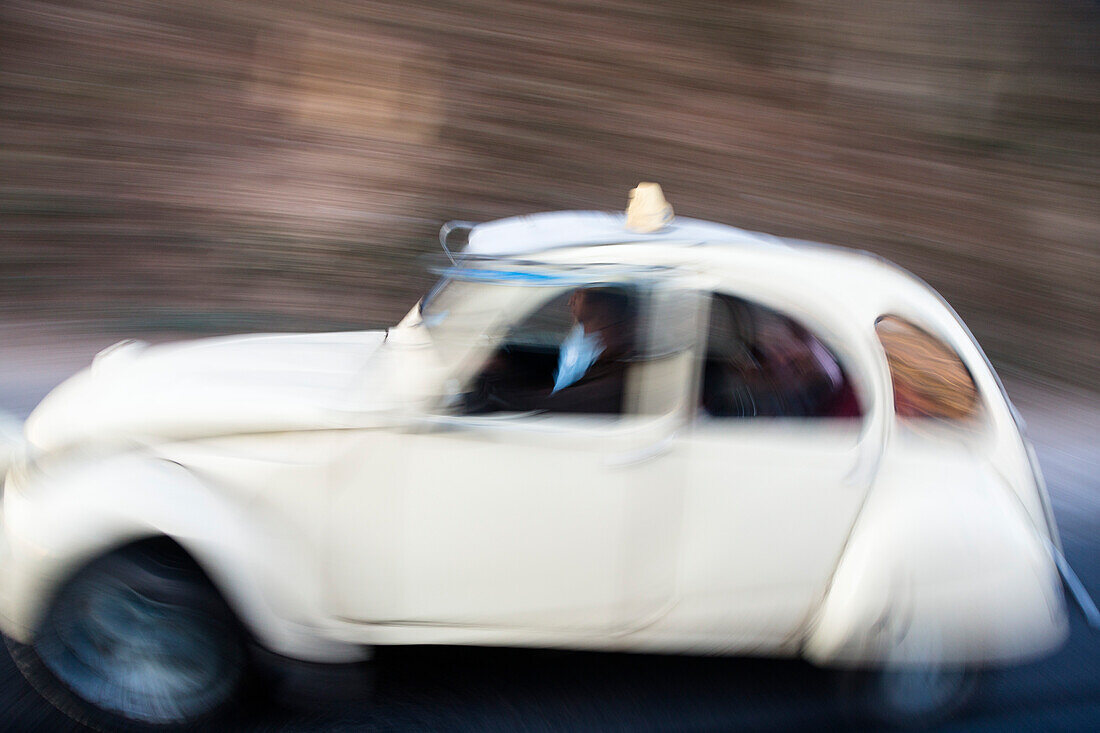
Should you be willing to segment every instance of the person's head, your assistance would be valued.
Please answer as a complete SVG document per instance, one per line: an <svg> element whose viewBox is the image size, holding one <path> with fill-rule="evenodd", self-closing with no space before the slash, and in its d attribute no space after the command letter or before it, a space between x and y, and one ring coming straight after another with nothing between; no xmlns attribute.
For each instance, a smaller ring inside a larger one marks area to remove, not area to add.
<svg viewBox="0 0 1100 733"><path fill-rule="evenodd" d="M571 296L569 303L574 318L583 326L585 333L599 335L607 348L614 351L626 347L632 339L634 318L633 307L628 295L620 290L609 288L578 288Z"/></svg>

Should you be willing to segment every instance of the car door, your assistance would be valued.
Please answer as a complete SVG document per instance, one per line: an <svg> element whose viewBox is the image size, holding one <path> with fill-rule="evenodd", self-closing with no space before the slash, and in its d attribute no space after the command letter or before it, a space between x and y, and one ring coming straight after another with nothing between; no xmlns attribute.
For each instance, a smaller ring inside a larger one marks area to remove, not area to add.
<svg viewBox="0 0 1100 733"><path fill-rule="evenodd" d="M687 439L687 475L692 489L685 516L684 601L677 610L680 624L694 633L721 633L725 638L755 645L781 644L800 627L823 594L869 486L870 467L882 442L872 415L874 402L870 376L858 367L865 344L823 325L827 311L800 309L791 314L730 293L715 293L711 302L698 415Z"/></svg>
<svg viewBox="0 0 1100 733"><path fill-rule="evenodd" d="M335 600L341 617L379 622L549 630L607 631L629 627L661 612L671 601L675 586L683 500L683 453L674 449L673 434L683 423L693 367L698 318L693 297L677 298L681 291L666 277L659 286L634 280L609 285L630 292L637 305L635 327L638 346L627 357L620 410L592 414L576 404L559 412L552 400L536 411L517 397L514 405L498 401L490 409L473 399L480 378L505 351L526 364L558 357L557 349L572 324L547 310L560 307L570 288L531 288L528 303L514 307L515 319L487 335L481 369L458 390L458 396L436 406L388 444L389 489L352 485L337 497L334 525L346 564L336 574ZM367 524L388 538L387 547L355 534ZM664 323L664 336L650 328L652 323Z"/></svg>

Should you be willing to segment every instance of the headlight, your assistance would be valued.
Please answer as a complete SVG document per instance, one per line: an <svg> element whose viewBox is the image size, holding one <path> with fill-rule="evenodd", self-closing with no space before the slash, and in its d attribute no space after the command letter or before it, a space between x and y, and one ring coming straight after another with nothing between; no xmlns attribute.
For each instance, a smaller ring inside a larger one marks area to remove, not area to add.
<svg viewBox="0 0 1100 733"><path fill-rule="evenodd" d="M5 482L5 490L19 490L25 487L41 474L38 463L39 452L29 444L24 444L23 448L13 458Z"/></svg>

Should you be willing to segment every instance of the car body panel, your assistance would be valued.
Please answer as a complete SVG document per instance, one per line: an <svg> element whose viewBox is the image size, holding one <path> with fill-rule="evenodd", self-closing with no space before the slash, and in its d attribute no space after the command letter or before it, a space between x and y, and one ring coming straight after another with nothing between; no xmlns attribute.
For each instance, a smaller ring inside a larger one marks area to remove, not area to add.
<svg viewBox="0 0 1100 733"><path fill-rule="evenodd" d="M131 342L104 351L90 367L72 377L48 395L27 420L25 431L29 441L37 451L58 451L77 444L121 438L159 441L241 433L310 429L346 425L349 413L385 409L389 392L382 384L357 395L369 395L370 401L356 400L350 390L354 377L360 382L372 377L369 361L385 338L385 331L224 337L155 346Z"/></svg>
<svg viewBox="0 0 1100 733"><path fill-rule="evenodd" d="M815 662L852 665L876 662L899 666L929 663L963 664L968 663L999 664L1024 662L1062 644L1069 631L1057 569L1052 566L1044 539L994 467L974 461L965 441L911 432L896 439L883 462L871 497L849 542L829 592L806 640L804 654Z"/></svg>

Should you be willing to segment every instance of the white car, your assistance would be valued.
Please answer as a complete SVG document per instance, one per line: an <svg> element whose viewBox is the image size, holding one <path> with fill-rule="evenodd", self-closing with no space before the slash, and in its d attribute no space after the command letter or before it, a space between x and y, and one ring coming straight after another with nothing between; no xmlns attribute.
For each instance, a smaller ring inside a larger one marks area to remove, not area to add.
<svg viewBox="0 0 1100 733"><path fill-rule="evenodd" d="M975 668L1022 662L1054 651L1068 635L1059 540L1036 459L1012 405L977 343L944 300L915 277L876 257L673 216L657 187L642 185L628 213L559 212L444 228L441 239L451 258L437 287L387 331L229 337L155 346L129 341L110 348L45 398L27 421L4 484L0 563L0 625L25 673L52 700L86 720L166 725L194 722L225 708L245 675L253 646L296 660L337 663L366 659L375 644L464 644L801 657L820 665L872 670L887 717L938 715L959 702ZM469 240L458 254L447 247L461 228Z"/></svg>

